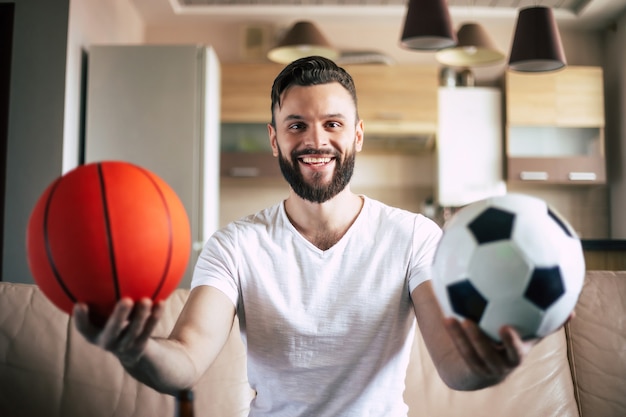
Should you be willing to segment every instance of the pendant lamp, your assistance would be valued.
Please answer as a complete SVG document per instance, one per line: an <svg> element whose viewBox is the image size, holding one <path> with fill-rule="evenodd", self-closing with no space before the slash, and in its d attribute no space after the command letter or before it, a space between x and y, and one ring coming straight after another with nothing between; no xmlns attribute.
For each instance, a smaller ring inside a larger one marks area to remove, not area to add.
<svg viewBox="0 0 626 417"><path fill-rule="evenodd" d="M340 56L339 51L332 47L331 45L318 28L311 21L298 21L289 30L281 41L272 49L268 53L268 58L272 61L283 64L287 64L299 58L316 55L325 57L334 60Z"/></svg>
<svg viewBox="0 0 626 417"><path fill-rule="evenodd" d="M400 44L403 48L417 50L438 50L456 45L457 40L451 23L451 19L446 0L409 0L407 12Z"/></svg>
<svg viewBox="0 0 626 417"><path fill-rule="evenodd" d="M520 10L518 17L508 65L511 70L523 72L544 72L557 70L567 65L559 31L551 8L535 6Z"/></svg>
<svg viewBox="0 0 626 417"><path fill-rule="evenodd" d="M454 47L443 49L437 52L435 56L436 60L444 65L468 67L475 66L495 64L504 60L505 55L497 49L494 43L483 26L477 23L465 23L460 28L457 34L458 44Z"/></svg>

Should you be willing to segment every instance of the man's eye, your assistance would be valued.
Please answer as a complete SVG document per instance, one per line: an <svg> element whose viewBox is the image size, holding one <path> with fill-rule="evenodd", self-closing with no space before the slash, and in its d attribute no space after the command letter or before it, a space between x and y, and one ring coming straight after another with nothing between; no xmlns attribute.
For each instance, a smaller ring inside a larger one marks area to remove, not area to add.
<svg viewBox="0 0 626 417"><path fill-rule="evenodd" d="M288 129L289 128L291 130L300 130L305 128L304 124L300 123L294 123L296 124L289 125Z"/></svg>
<svg viewBox="0 0 626 417"><path fill-rule="evenodd" d="M336 128L341 127L341 124L338 122L329 122L328 121L327 126L331 128Z"/></svg>

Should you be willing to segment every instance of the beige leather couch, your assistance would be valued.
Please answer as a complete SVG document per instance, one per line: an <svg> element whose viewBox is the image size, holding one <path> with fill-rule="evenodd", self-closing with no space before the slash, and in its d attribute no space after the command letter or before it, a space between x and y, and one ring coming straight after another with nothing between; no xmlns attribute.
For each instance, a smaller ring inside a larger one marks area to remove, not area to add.
<svg viewBox="0 0 626 417"><path fill-rule="evenodd" d="M418 333L407 377L406 400L410 407L410 416L446 417L450 416L527 417L622 417L626 416L626 272L589 272L577 309L577 316L567 327L548 337L535 347L526 362L501 385L476 392L454 392L445 387L437 375ZM52 306L34 285L0 283L0 417L169 417L174 415L173 397L160 394L137 382L127 375L113 356L87 344L76 332L69 317ZM253 394L246 381L244 349L238 334L235 330L219 358L195 389L197 415L211 417L246 416L249 401ZM166 314L157 331L164 336L173 325L187 295L186 290L178 290L168 301Z"/></svg>

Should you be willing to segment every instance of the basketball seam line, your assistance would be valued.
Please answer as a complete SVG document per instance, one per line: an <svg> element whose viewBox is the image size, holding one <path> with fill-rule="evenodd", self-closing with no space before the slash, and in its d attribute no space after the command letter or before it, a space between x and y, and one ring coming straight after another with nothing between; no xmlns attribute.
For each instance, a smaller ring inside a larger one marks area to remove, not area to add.
<svg viewBox="0 0 626 417"><path fill-rule="evenodd" d="M49 241L48 226L48 220L50 208L52 202L52 198L61 181L59 178L54 184L51 189L47 199L44 213L43 226L44 242L46 251L46 255L54 276L58 283L72 303L76 303L76 298L65 284L61 275L55 263L53 254L52 253L52 248Z"/></svg>
<svg viewBox="0 0 626 417"><path fill-rule="evenodd" d="M106 184L104 178L102 164L98 162L97 167L100 186L102 204L106 235L112 276L116 298L119 302L120 296L120 291L114 249L113 239L110 226L110 220L106 195Z"/></svg>
<svg viewBox="0 0 626 417"><path fill-rule="evenodd" d="M151 298L154 300L158 295L162 289L168 275L171 265L173 249L173 233L172 220L170 210L162 190L145 169L138 167L139 170L146 176L156 189L160 197L167 215L169 239L168 240L168 246L167 257L162 275L156 288Z"/></svg>

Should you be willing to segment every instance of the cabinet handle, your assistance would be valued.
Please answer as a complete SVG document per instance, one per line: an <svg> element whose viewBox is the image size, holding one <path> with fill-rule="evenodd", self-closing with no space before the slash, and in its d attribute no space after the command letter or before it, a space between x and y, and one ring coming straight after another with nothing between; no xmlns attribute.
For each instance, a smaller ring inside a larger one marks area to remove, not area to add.
<svg viewBox="0 0 626 417"><path fill-rule="evenodd" d="M260 173L260 172L259 168L255 167L232 167L229 171L230 176L235 177L258 177Z"/></svg>
<svg viewBox="0 0 626 417"><path fill-rule="evenodd" d="M598 178L595 172L570 172L568 176L569 180L576 181L594 181Z"/></svg>
<svg viewBox="0 0 626 417"><path fill-rule="evenodd" d="M549 176L547 172L543 171L524 171L520 172L520 180L539 181L547 181Z"/></svg>

